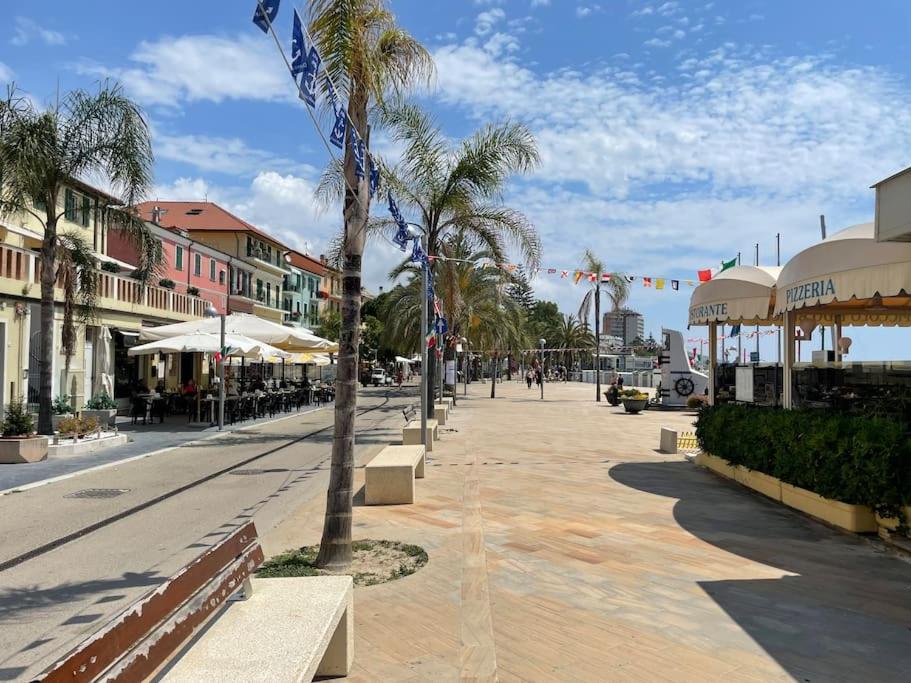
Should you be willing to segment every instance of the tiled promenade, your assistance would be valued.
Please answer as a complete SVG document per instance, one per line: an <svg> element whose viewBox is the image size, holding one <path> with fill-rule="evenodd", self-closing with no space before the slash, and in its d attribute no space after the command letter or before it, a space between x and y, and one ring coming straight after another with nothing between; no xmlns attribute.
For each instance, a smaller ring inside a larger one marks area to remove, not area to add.
<svg viewBox="0 0 911 683"><path fill-rule="evenodd" d="M474 385L443 430L425 479L417 481L417 502L411 506L355 507L356 537L397 539L425 546L431 562L413 577L356 591L356 658L352 681L906 681L911 667L911 565L873 545L832 530L723 481L680 458L656 453L659 425L687 426L692 416L650 411L634 417L593 401L593 386L547 385L545 402L519 383L497 386L498 399L488 400L489 385ZM267 553L319 541L324 501L321 497L307 504L265 539ZM379 438L369 457L383 445Z"/></svg>

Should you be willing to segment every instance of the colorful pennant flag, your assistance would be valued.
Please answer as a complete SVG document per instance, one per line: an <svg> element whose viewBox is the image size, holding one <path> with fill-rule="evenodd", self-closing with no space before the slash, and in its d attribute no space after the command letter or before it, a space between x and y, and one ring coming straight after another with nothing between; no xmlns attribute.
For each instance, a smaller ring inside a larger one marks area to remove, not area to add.
<svg viewBox="0 0 911 683"><path fill-rule="evenodd" d="M257 0L257 4L253 19L253 23L261 29L264 33L268 33L269 25L274 22L279 10L280 0Z"/></svg>
<svg viewBox="0 0 911 683"><path fill-rule="evenodd" d="M737 265L737 257L728 261L722 261L721 273Z"/></svg>
<svg viewBox="0 0 911 683"><path fill-rule="evenodd" d="M574 284L578 284L582 278L584 274L582 271L576 271L574 275Z"/></svg>
<svg viewBox="0 0 911 683"><path fill-rule="evenodd" d="M676 291L680 290L679 289L679 281L677 280L671 280L671 288Z"/></svg>
<svg viewBox="0 0 911 683"><path fill-rule="evenodd" d="M701 282L706 282L712 280L712 274L711 269L701 270L697 271L698 279Z"/></svg>
<svg viewBox="0 0 911 683"><path fill-rule="evenodd" d="M568 276L570 271L564 270L562 271L561 272L561 279L566 279Z"/></svg>
<svg viewBox="0 0 911 683"><path fill-rule="evenodd" d="M589 273L587 274L589 281L594 282L598 281L598 275L595 273Z"/></svg>
<svg viewBox="0 0 911 683"><path fill-rule="evenodd" d="M557 271L558 270L554 268L550 268L546 270L548 274L555 274Z"/></svg>
<svg viewBox="0 0 911 683"><path fill-rule="evenodd" d="M601 282L604 283L610 282L612 276L608 273L603 273L601 276Z"/></svg>
<svg viewBox="0 0 911 683"><path fill-rule="evenodd" d="M665 279L661 278L657 278L655 281L655 288L656 290L660 290L664 289L665 283Z"/></svg>
<svg viewBox="0 0 911 683"><path fill-rule="evenodd" d="M685 280L686 284L691 287L695 286L695 282L691 280Z"/></svg>
<svg viewBox="0 0 911 683"><path fill-rule="evenodd" d="M652 285L652 278L650 277L643 277L643 286L649 289Z"/></svg>

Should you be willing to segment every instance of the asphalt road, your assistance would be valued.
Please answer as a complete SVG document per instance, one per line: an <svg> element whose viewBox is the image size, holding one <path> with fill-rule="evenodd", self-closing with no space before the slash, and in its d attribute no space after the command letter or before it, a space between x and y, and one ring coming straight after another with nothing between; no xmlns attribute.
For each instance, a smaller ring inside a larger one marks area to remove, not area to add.
<svg viewBox="0 0 911 683"><path fill-rule="evenodd" d="M314 496L325 496L331 447L333 410L300 415L210 440L0 498L0 681L21 679L37 673L139 597L187 563L230 530L252 518L262 536ZM401 438L402 408L418 400L416 388L402 390L366 389L359 399L356 457L359 465L371 458L381 447ZM83 497L93 489L115 490L113 497Z"/></svg>

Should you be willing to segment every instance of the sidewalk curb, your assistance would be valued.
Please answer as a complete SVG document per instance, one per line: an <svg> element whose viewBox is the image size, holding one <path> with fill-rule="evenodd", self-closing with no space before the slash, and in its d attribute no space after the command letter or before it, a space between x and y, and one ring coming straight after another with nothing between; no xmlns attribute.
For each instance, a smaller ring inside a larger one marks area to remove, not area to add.
<svg viewBox="0 0 911 683"><path fill-rule="evenodd" d="M224 436L275 423L300 416L318 412L327 408L331 404L326 404L315 409L275 418L268 421L218 432L174 446L163 448L88 468L10 488L0 491L0 497L12 494L25 492L32 489L62 481L82 475L137 461L146 458L182 448L197 445L203 442L219 438Z"/></svg>

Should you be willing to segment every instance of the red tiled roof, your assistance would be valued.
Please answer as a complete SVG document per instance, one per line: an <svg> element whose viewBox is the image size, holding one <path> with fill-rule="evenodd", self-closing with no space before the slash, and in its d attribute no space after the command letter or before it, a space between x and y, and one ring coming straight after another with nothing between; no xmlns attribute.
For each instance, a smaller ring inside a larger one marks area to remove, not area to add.
<svg viewBox="0 0 911 683"><path fill-rule="evenodd" d="M290 261L292 265L306 271L322 276L326 274L328 268L317 259L308 255L292 250L290 253Z"/></svg>
<svg viewBox="0 0 911 683"><path fill-rule="evenodd" d="M250 232L270 241L283 248L287 249L286 245L262 230L240 218L214 203L194 201L185 202L175 201L149 201L138 204L137 209L144 220L152 221L153 208L158 207L164 211L159 220L159 225L167 229L181 229L189 232L200 231L223 232Z"/></svg>

